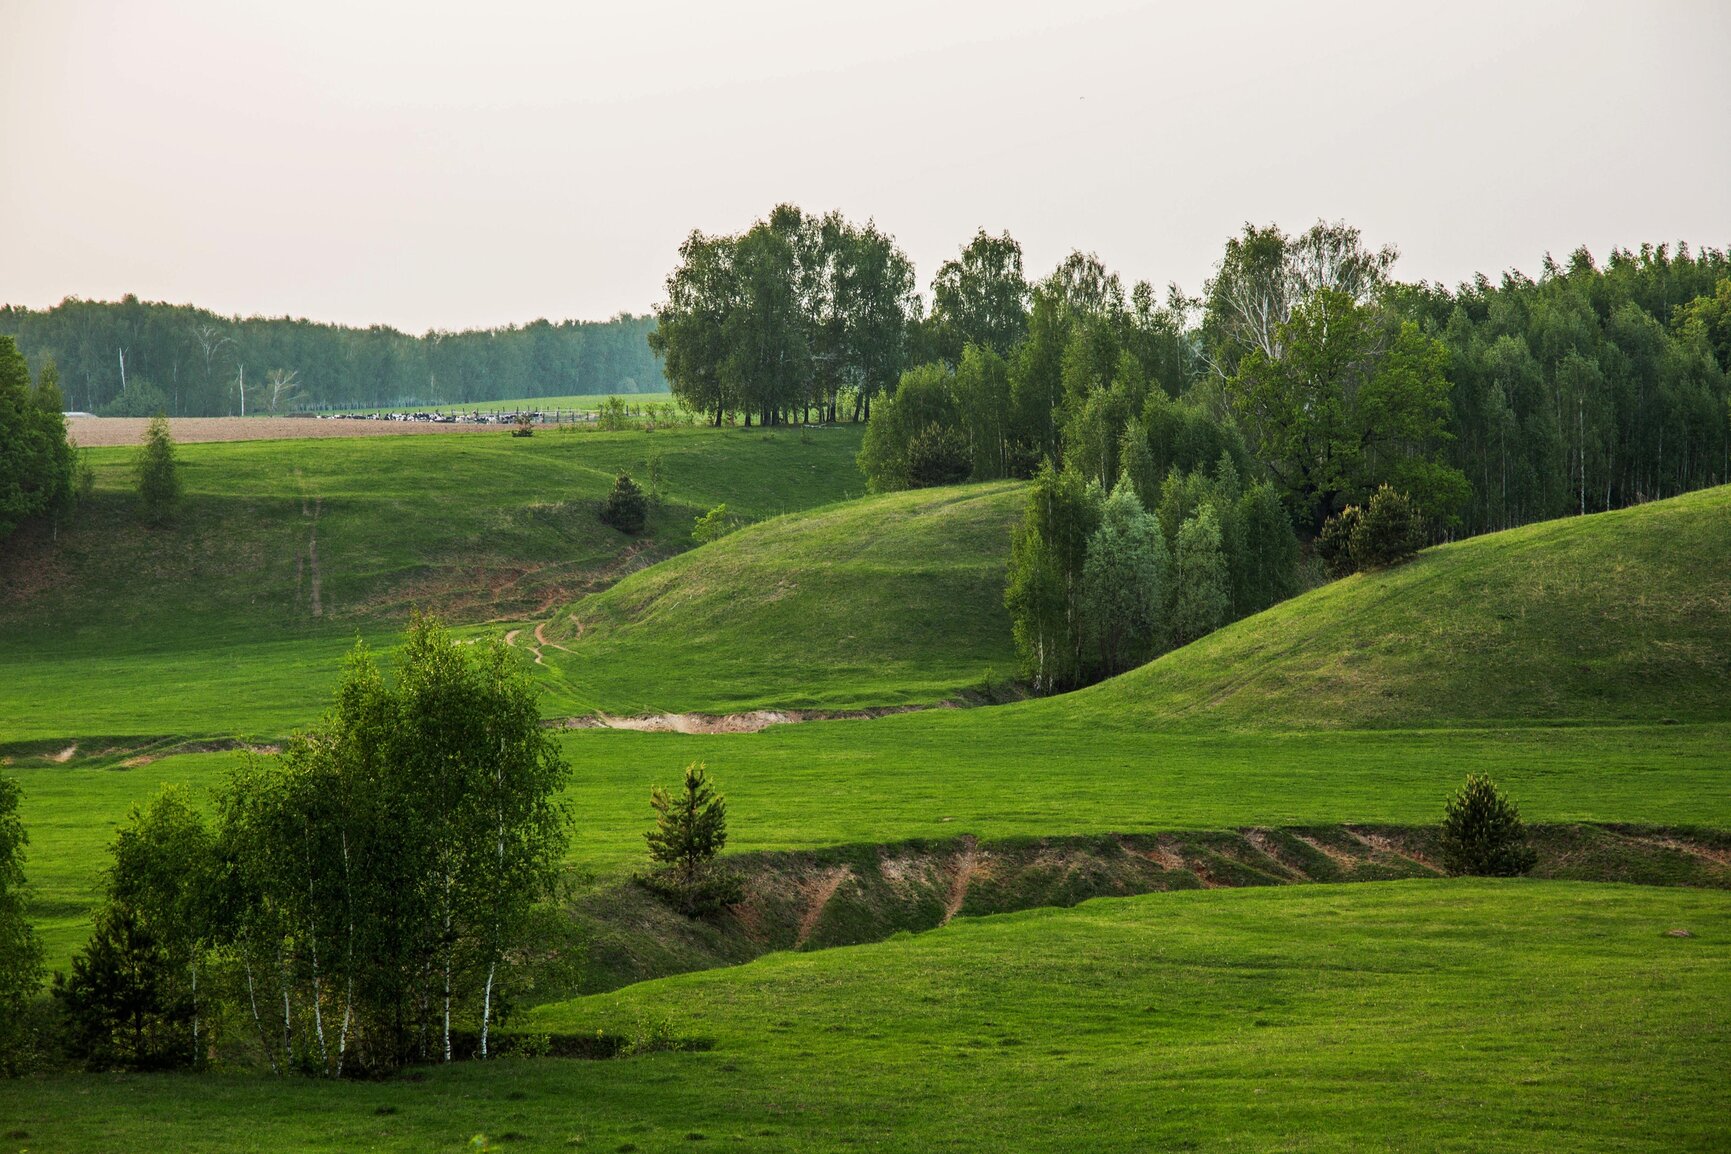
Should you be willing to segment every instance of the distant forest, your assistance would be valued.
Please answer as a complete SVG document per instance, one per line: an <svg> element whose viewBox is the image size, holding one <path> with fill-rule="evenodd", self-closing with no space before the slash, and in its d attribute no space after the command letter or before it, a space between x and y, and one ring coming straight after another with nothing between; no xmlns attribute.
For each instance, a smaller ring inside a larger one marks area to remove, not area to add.
<svg viewBox="0 0 1731 1154"><path fill-rule="evenodd" d="M462 404L467 402L566 395L665 391L667 382L646 340L655 319L624 314L603 322L537 320L522 326L410 335L385 326L358 328L290 318L228 317L194 306L141 301L130 294L117 303L70 298L48 309L0 306L0 335L14 336L35 374L51 359L57 366L65 402L70 409L125 415L213 416L335 408Z"/></svg>

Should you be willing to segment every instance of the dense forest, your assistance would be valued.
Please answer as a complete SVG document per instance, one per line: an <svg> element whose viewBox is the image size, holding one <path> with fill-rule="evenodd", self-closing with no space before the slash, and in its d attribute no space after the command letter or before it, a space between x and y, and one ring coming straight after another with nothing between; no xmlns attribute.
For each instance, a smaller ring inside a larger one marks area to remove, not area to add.
<svg viewBox="0 0 1731 1154"><path fill-rule="evenodd" d="M1514 272L1449 288L1394 280L1395 248L1370 249L1350 224L1321 222L1298 234L1249 225L1229 241L1200 295L1124 282L1092 253L1073 252L1043 279L1028 278L1018 242L981 231L936 273L926 309L909 260L879 229L782 205L738 235L690 235L651 336L676 396L715 421L868 420L859 465L875 491L1017 476L1037 478L1016 543L1007 593L1025 673L1038 688L1067 688L1123 669L1290 595L1302 586L1300 538L1317 541L1309 577L1390 563L1429 541L1650 500L1731 480L1731 261L1722 249L1656 246L1614 251L1601 267L1584 248L1562 265L1547 257L1537 280Z"/></svg>
<svg viewBox="0 0 1731 1154"><path fill-rule="evenodd" d="M439 405L491 400L621 392L659 392L667 386L645 340L654 320L625 314L603 322L537 320L523 326L410 335L385 326L356 328L289 318L227 317L193 306L141 301L129 295L117 303L70 298L48 309L0 306L0 335L13 335L36 373L49 361L56 363L66 403L74 409L117 415L212 415L416 404Z"/></svg>
<svg viewBox="0 0 1731 1154"><path fill-rule="evenodd" d="M1307 532L1386 482L1414 498L1438 534L1468 533L1652 499L1731 479L1731 260L1723 249L1658 246L1613 251L1602 266L1583 248L1562 265L1547 257L1537 280L1514 271L1450 288L1393 280L1394 248L1370 249L1348 224L1320 222L1299 235L1249 225L1229 242L1200 296L1124 282L1093 254L1073 253L1041 280L1027 277L1017 241L981 232L935 274L927 310L907 256L879 229L782 205L739 235L689 237L650 336L676 395L714 420L871 419L862 466L876 489L1034 473L1045 459L1111 488L1124 462L1127 430L1146 440L1155 472L1208 465L1227 447L1280 488L1299 527Z"/></svg>

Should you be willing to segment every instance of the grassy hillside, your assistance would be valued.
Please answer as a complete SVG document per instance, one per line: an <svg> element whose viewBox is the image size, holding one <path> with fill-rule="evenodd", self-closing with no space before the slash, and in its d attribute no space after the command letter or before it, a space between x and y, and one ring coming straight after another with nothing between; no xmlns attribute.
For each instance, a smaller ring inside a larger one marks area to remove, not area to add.
<svg viewBox="0 0 1731 1154"><path fill-rule="evenodd" d="M605 882L642 867L650 786L675 784L684 764L703 759L729 800L730 851L791 850L973 835L991 839L1271 825L1306 826L1353 822L1414 825L1438 821L1444 800L1470 772L1490 773L1515 796L1527 820L1545 822L1631 822L1731 830L1731 724L1406 731L1334 731L1311 734L1170 733L1081 721L1044 725L1017 706L778 727L750 735L689 735L600 730L567 733L560 743L576 769L568 797L578 821L566 860L580 875ZM36 894L31 908L53 957L62 961L85 936L116 822L165 783L184 783L202 798L243 755L203 752L121 769L62 764L10 768L25 792L21 815L32 837L26 868ZM983 728L977 719L994 717L1006 724Z"/></svg>
<svg viewBox="0 0 1731 1154"><path fill-rule="evenodd" d="M1021 486L999 484L883 495L765 521L637 573L563 610L544 634L564 648L544 648L546 662L566 683L548 708L568 703L576 710L724 712L762 707L852 708L935 700L979 683L991 671L1002 681L1014 671L1015 657L1002 592L1011 526L1020 514Z"/></svg>
<svg viewBox="0 0 1731 1154"><path fill-rule="evenodd" d="M1241 622L1064 703L1083 716L1137 713L1153 722L1281 728L1731 719L1731 487L1721 487L1625 510L1536 524L1436 548L1395 569L1336 582Z"/></svg>
<svg viewBox="0 0 1731 1154"><path fill-rule="evenodd" d="M1724 619L1682 611L1724 576L1691 568L1690 558L1716 555L1727 490L1620 513L1543 526L1436 550L1394 572L1344 581L1224 631L1191 649L1252 645L1262 625L1316 633L1282 651L1319 658L1330 637L1360 638L1369 605L1392 637L1400 620L1419 622L1439 587L1474 591L1448 621L1524 630L1515 651L1460 649L1451 683L1440 683L1423 652L1433 633L1408 638L1419 657L1389 647L1375 650L1376 667L1430 679L1406 729L1382 715L1375 730L1348 730L1326 709L1308 730L1296 696L1272 697L1290 708L1253 715L1251 688L1272 682L1254 656L1217 668L1182 650L1129 677L1081 693L1009 706L778 727L753 735L683 735L580 730L560 738L577 771L571 797L581 821L569 860L597 877L618 876L640 863L649 786L673 782L685 762L706 760L728 796L736 849L778 850L973 835L990 838L1341 822L1427 823L1468 772L1490 772L1512 792L1531 821L1635 822L1731 828L1731 719L1722 703L1716 715L1699 663L1661 663L1667 636L1725 658L1731 644L1714 638ZM206 789L238 754L178 756L126 769L90 768L82 751L64 764L15 764L33 837L30 871L54 949L62 953L81 938L112 824L166 780ZM1625 650L1647 675L1601 725L1581 724L1581 698L1560 699L1555 726L1528 712L1507 725L1464 725L1483 679L1505 678L1503 700L1551 654L1609 636L1636 637L1635 625L1660 641ZM1513 622L1497 616L1537 581L1519 575L1557 572L1551 550L1603 551L1600 538L1619 540L1643 564L1645 616L1606 617L1598 588L1553 579ZM1148 691L1173 666L1239 689L1223 699L1223 726L1196 711L1163 719L1164 699ZM295 685L303 720L321 704L335 677L332 663ZM703 670L682 674L672 632L647 676L703 678ZM899 499L989 505L995 489ZM673 563L689 566L728 551L709 545ZM1652 540L1656 526L1680 547L1674 562ZM737 535L785 533L792 519ZM725 667L728 647L716 641L704 649ZM1692 584L1679 590L1666 575L1682 567ZM284 642L279 675L299 648ZM621 645L618 669L634 651ZM773 629L752 642L773 644Z"/></svg>
<svg viewBox="0 0 1731 1154"><path fill-rule="evenodd" d="M813 954L781 954L728 970L673 978L535 1010L514 1020L517 1030L652 1037L656 1023L711 1048L604 1061L510 1059L417 1070L411 1078L338 1084L251 1076L76 1076L0 1081L0 1115L18 1143L39 1151L284 1149L462 1151L480 1133L502 1150L671 1150L1107 1151L1614 1150L1663 1152L1716 1149L1731 1102L1723 1071L1731 1058L1731 894L1556 883L1407 882L1373 886L1182 892L955 923L935 933Z"/></svg>
<svg viewBox="0 0 1731 1154"><path fill-rule="evenodd" d="M509 619L552 609L653 559L689 547L692 516L722 501L753 520L839 500L864 488L852 461L860 435L851 428L796 434L688 429L655 432L548 434L527 439L469 435L187 445L179 450L186 499L172 524L154 529L139 522L131 498L128 449L91 449L97 479L96 497L56 542L44 534L9 541L0 561L0 742L110 734L280 734L315 717L343 653L358 634L389 644L412 606L436 609L458 622ZM650 456L660 457L666 501L644 538L630 539L598 523L595 507L621 469L643 476Z"/></svg>

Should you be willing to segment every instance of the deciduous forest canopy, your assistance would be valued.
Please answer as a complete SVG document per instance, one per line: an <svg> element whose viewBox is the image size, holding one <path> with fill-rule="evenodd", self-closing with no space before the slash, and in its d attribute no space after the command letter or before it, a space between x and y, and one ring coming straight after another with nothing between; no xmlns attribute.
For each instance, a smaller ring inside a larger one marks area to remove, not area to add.
<svg viewBox="0 0 1731 1154"><path fill-rule="evenodd" d="M216 416L258 412L466 402L586 394L663 391L666 383L644 340L653 319L623 313L606 322L536 320L522 326L410 335L382 325L360 328L291 318L226 317L195 306L142 301L130 295L115 303L69 298L48 309L0 306L0 335L13 335L36 372L50 359L57 364L67 405L75 409L124 415Z"/></svg>

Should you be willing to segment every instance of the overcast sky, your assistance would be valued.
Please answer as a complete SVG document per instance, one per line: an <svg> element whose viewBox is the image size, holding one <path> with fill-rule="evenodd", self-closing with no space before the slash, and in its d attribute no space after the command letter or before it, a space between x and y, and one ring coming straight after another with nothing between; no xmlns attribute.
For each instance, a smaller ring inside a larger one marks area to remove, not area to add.
<svg viewBox="0 0 1731 1154"><path fill-rule="evenodd" d="M576 3L83 2L0 0L0 302L45 306L67 295L156 299L419 331L650 309L687 231L738 231L781 200L879 222L915 260L921 284L981 226L1014 233L1036 273L1075 247L1094 251L1126 277L1200 288L1228 236L1248 220L1299 229L1320 217L1345 219L1402 250L1399 276L1457 282L1477 270L1537 269L1543 254L1679 238L1720 247L1731 242L1731 5L1712 0L1619 3L1144 3L1040 0L944 5L931 0Z"/></svg>

